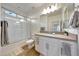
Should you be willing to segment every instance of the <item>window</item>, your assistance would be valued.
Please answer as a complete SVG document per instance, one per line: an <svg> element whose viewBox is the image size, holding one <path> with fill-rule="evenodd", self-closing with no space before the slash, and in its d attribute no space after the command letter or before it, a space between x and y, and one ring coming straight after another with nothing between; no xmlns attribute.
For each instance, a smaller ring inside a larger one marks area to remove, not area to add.
<svg viewBox="0 0 79 59"><path fill-rule="evenodd" d="M15 13L8 10L4 9L4 12L7 19L8 16L8 18L12 17L10 18L17 19L16 21L25 22L24 17ZM20 22L15 22L18 23Z"/></svg>
<svg viewBox="0 0 79 59"><path fill-rule="evenodd" d="M58 21L56 21L52 23L52 31L56 32L60 32L61 31L60 26L60 22Z"/></svg>
<svg viewBox="0 0 79 59"><path fill-rule="evenodd" d="M5 9L5 14L11 16L16 17L16 14L10 11L6 10Z"/></svg>
<svg viewBox="0 0 79 59"><path fill-rule="evenodd" d="M4 9L4 12L6 16L10 16L14 17L18 19L24 19L24 17L13 12L8 10Z"/></svg>

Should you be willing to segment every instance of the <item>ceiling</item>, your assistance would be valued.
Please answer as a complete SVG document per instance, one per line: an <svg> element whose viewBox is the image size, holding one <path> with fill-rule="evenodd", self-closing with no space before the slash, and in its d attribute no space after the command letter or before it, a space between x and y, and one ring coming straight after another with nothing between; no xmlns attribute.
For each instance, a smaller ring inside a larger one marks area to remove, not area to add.
<svg viewBox="0 0 79 59"><path fill-rule="evenodd" d="M55 4L55 3L2 3L2 6L3 8L10 10L16 13L16 14L22 15L22 16L25 16L25 17L32 17L35 18L38 17L43 10L44 8L46 8L52 4ZM68 4L68 3L63 3L63 4L60 4L59 2L58 6L64 7L63 6L68 6L69 8L72 8L73 4L70 3ZM70 6L70 7L69 6Z"/></svg>
<svg viewBox="0 0 79 59"><path fill-rule="evenodd" d="M23 16L30 17L30 16L33 17L38 16L41 12L43 9L44 8L50 5L52 3L48 4L50 3L2 3L2 7L4 8L12 11Z"/></svg>

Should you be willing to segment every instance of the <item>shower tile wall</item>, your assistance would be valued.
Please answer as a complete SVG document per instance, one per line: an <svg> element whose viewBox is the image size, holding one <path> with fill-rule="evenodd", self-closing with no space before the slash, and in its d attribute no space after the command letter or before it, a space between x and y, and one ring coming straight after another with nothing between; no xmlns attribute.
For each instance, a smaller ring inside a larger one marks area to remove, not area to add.
<svg viewBox="0 0 79 59"><path fill-rule="evenodd" d="M21 23L23 22L17 23L13 20L9 19L5 19L8 21L8 31L9 43L13 43L19 41L24 40L28 38L27 35L28 35L27 30L28 32L27 27L27 23L25 22Z"/></svg>

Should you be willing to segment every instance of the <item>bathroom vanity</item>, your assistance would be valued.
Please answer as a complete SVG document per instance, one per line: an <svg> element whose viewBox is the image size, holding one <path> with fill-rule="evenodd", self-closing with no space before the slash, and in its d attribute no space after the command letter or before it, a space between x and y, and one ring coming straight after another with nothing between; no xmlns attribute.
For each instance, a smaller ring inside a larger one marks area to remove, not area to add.
<svg viewBox="0 0 79 59"><path fill-rule="evenodd" d="M77 37L75 36L71 37L71 36L62 35L58 34L54 34L40 33L36 33L35 36L35 50L39 52L41 55L48 56L77 56Z"/></svg>

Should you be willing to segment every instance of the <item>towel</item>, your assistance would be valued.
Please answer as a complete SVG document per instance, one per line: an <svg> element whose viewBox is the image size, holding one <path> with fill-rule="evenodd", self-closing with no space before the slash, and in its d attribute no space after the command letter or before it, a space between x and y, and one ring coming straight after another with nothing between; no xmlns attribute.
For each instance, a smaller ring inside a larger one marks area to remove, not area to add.
<svg viewBox="0 0 79 59"><path fill-rule="evenodd" d="M73 15L71 17L70 22L70 26L74 28L75 28L79 27L79 11L74 11Z"/></svg>
<svg viewBox="0 0 79 59"><path fill-rule="evenodd" d="M3 46L7 44L8 44L8 32L7 28L8 26L8 22L6 21L1 21L1 46Z"/></svg>

